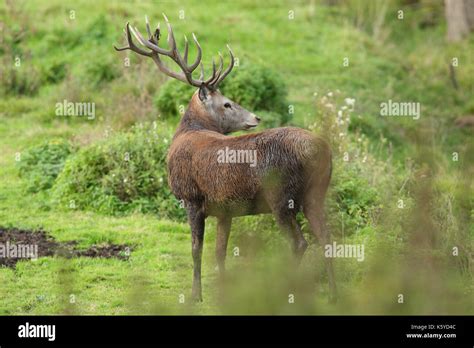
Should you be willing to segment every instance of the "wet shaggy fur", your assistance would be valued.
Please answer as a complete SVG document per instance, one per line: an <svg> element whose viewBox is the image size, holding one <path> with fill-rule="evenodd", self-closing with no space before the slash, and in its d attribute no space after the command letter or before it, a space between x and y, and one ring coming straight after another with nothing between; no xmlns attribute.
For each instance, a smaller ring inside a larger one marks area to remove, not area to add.
<svg viewBox="0 0 474 348"><path fill-rule="evenodd" d="M196 300L202 300L201 291L201 262L205 220L209 216L216 216L218 220L216 244L216 256L220 274L224 275L226 252L232 217L265 213L272 213L281 229L286 232L292 242L292 247L297 260L301 259L308 245L295 218L298 211L303 211L313 232L323 246L330 243L329 233L326 228L324 218L324 198L331 178L331 149L326 141L303 129L290 127L272 129L240 136L227 136L224 116L220 119L220 112L214 110L214 118L206 109L195 93L174 137L168 155L168 180L172 191L177 198L184 201L192 234L192 249L194 265L193 289L192 294ZM256 165L252 166L248 163L219 163L218 158L219 151L227 149L256 151ZM326 264L330 286L331 300L335 300L336 291L331 260L326 258Z"/></svg>
<svg viewBox="0 0 474 348"><path fill-rule="evenodd" d="M168 171L169 185L177 198L185 202L200 202L207 215L216 216L229 215L234 216L271 211L274 205L282 205L281 209L288 209L288 205L291 200L298 210L303 203L302 199L311 177L322 177L330 175L331 153L329 146L324 140L303 129L290 127L272 129L257 133L239 136L228 136L221 134L215 124L194 108L190 108L184 117L171 145L168 156ZM225 150L226 146L229 150L256 150L256 166L252 167L247 163L218 163L219 150ZM276 197L269 203L270 195Z"/></svg>

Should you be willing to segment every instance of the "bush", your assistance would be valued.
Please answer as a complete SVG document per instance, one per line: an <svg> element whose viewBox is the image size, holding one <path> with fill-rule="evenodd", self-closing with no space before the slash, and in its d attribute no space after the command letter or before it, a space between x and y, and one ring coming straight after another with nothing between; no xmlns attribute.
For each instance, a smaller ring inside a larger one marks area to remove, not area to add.
<svg viewBox="0 0 474 348"><path fill-rule="evenodd" d="M185 214L184 209L180 208L176 199L169 190L167 182L166 156L170 134L149 124L140 124L135 126L128 132L120 133L81 150L66 163L63 171L59 176L53 189L53 196L56 202L70 208L98 211L102 213L114 215L133 212L156 213L161 217L184 220Z"/></svg>
<svg viewBox="0 0 474 348"><path fill-rule="evenodd" d="M94 87L98 87L105 83L109 82L120 76L121 72L118 69L114 64L114 62L109 59L103 60L97 60L93 61L87 66L86 71L87 77L90 82Z"/></svg>
<svg viewBox="0 0 474 348"><path fill-rule="evenodd" d="M286 113L286 105L285 101L287 93L286 86L283 80L276 73L269 69L258 65L254 65L244 66L246 65L234 69L227 79L222 84L221 89L224 94L247 109L254 110L259 110L272 111L283 114Z"/></svg>
<svg viewBox="0 0 474 348"><path fill-rule="evenodd" d="M265 111L257 110L255 112L258 117L261 118L261 126L263 126L263 128L273 128L281 126L287 123L288 121L288 116L287 118L288 113L279 113L272 111Z"/></svg>
<svg viewBox="0 0 474 348"><path fill-rule="evenodd" d="M186 109L194 92L194 87L189 86L179 81L175 80L169 80L161 87L157 96L155 99L154 103L159 110L162 114L161 116L165 118L172 116L179 116L179 108L182 104Z"/></svg>
<svg viewBox="0 0 474 348"><path fill-rule="evenodd" d="M37 93L41 85L41 73L34 67L30 64L24 64L20 67L16 67L10 62L3 61L0 67L0 95L24 95L31 96Z"/></svg>
<svg viewBox="0 0 474 348"><path fill-rule="evenodd" d="M356 163L349 163L340 168L336 168L333 176L331 204L335 206L334 213L338 213L344 225L345 234L349 234L357 230L373 224L371 217L381 205L381 199L376 189L370 185L368 181L358 169Z"/></svg>
<svg viewBox="0 0 474 348"><path fill-rule="evenodd" d="M32 192L37 192L51 188L56 178L61 171L67 158L72 152L72 148L69 143L61 140L53 140L31 148L22 153L20 161L18 163L19 172L20 176L26 180L27 186L27 191Z"/></svg>
<svg viewBox="0 0 474 348"><path fill-rule="evenodd" d="M244 66L233 69L233 71L221 85L221 91L224 95L252 111L259 111L266 116L269 121L266 126L279 126L287 122L287 114L285 99L287 94L285 85L282 79L271 70L260 66ZM155 100L155 104L165 118L171 116L178 116L180 104L186 108L193 94L195 89L179 81L174 80L170 80L162 86ZM263 113L266 111L271 113Z"/></svg>
<svg viewBox="0 0 474 348"><path fill-rule="evenodd" d="M47 83L51 83L54 84L59 82L63 80L65 77L67 73L67 66L65 62L59 61L53 61L45 67L43 72L44 78Z"/></svg>

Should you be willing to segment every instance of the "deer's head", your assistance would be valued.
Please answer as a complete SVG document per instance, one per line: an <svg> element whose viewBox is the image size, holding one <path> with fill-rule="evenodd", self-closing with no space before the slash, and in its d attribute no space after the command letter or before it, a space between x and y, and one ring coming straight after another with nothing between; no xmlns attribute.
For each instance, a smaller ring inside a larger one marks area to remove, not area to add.
<svg viewBox="0 0 474 348"><path fill-rule="evenodd" d="M204 75L204 69L201 61L202 55L202 50L196 36L192 34L193 40L197 48L197 55L195 60L192 64L188 64L188 56L189 44L185 35L185 46L183 56L178 51L172 28L166 16L163 14L168 30L168 43L169 49L165 49L158 46L160 35L160 24L152 34L147 17L146 21L146 27L149 39L144 38L138 29L131 26L128 22L125 29L128 46L121 48L114 47L118 51L129 49L141 55L152 58L159 70L168 76L198 88L191 101L191 106L203 110L206 117L223 133L228 133L240 130L246 130L257 126L260 120L259 118L238 104L221 94L218 88L220 84L232 70L234 66L234 56L232 50L227 46L231 58L229 66L224 70L223 57L219 51L219 65L217 69L214 59L212 66L212 75L205 80ZM182 72L176 72L168 68L163 62L161 56L167 56L179 66ZM198 79L193 77L193 73L200 65L200 75ZM143 47L139 47L132 41L132 34Z"/></svg>

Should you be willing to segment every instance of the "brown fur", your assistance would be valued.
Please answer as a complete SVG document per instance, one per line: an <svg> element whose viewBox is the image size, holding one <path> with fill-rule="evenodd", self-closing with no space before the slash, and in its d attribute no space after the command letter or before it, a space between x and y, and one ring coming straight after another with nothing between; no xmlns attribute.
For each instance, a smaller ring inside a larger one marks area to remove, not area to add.
<svg viewBox="0 0 474 348"><path fill-rule="evenodd" d="M296 220L296 212L303 210L315 235L322 244L330 243L329 234L325 226L323 203L331 175L331 149L326 141L303 129L291 127L271 129L261 132L238 136L226 136L221 125L209 115L196 93L174 136L168 155L169 184L175 196L185 202L192 231L194 267L193 297L201 300L201 259L205 220L207 216L218 216L218 234L216 240L216 256L220 271L223 275L227 243L233 216L273 213L282 229L286 231L293 242L293 249L299 260L307 247L307 243ZM227 148L237 150L256 150L257 158L255 167L251 167L248 163L218 163L218 151ZM331 294L334 300L336 292L331 260L327 259ZM290 208L290 201L294 203L294 208Z"/></svg>

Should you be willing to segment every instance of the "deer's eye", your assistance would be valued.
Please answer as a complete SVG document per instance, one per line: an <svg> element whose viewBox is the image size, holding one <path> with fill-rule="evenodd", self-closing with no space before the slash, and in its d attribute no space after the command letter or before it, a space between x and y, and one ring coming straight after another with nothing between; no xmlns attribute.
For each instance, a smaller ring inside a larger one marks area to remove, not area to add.
<svg viewBox="0 0 474 348"><path fill-rule="evenodd" d="M231 108L231 104L229 103L225 103L224 106L226 108Z"/></svg>

